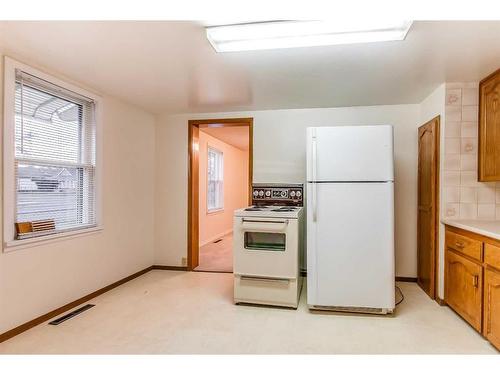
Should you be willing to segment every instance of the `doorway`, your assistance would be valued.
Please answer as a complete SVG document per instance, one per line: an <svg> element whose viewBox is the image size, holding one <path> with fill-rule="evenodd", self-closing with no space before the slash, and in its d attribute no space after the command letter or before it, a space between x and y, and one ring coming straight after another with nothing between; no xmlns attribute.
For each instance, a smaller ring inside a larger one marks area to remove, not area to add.
<svg viewBox="0 0 500 375"><path fill-rule="evenodd" d="M438 116L418 128L418 206L417 229L417 281L419 286L434 300L437 293L438 252L439 234L439 155L440 133L440 117Z"/></svg>
<svg viewBox="0 0 500 375"><path fill-rule="evenodd" d="M194 271L219 272L232 272L232 227L234 210L251 204L251 188L253 173L253 118L234 118L232 119L219 119L189 120L188 126L189 167L188 180L188 254L187 261L188 269Z"/></svg>

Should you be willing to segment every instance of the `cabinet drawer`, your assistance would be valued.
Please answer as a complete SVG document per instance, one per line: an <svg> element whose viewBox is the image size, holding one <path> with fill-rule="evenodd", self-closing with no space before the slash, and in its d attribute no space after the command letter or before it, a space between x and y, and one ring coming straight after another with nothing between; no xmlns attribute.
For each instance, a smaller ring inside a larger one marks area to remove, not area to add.
<svg viewBox="0 0 500 375"><path fill-rule="evenodd" d="M446 254L446 261L445 300L447 304L467 321L478 331L481 332L482 322L482 297L483 270L481 266L447 249Z"/></svg>
<svg viewBox="0 0 500 375"><path fill-rule="evenodd" d="M500 247L485 243L484 254L484 262L490 266L496 268L500 271Z"/></svg>
<svg viewBox="0 0 500 375"><path fill-rule="evenodd" d="M447 248L450 248L469 256L480 261L482 260L482 242L450 231L446 231L446 237L445 239Z"/></svg>

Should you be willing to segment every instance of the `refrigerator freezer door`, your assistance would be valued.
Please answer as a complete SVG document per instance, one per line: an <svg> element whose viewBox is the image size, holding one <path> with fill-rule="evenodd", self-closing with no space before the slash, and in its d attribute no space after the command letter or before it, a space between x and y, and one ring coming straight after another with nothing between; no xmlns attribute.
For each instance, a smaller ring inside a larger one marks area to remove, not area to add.
<svg viewBox="0 0 500 375"><path fill-rule="evenodd" d="M393 128L389 125L381 125L379 126L354 126L316 127L307 129L307 181L321 181L325 182L346 181L390 181L394 180L393 145Z"/></svg>
<svg viewBox="0 0 500 375"><path fill-rule="evenodd" d="M394 216L393 197L393 182L387 183L307 183L308 197L316 196L316 206L312 207L312 200L308 199L307 241L308 305L325 306L393 309L395 302Z"/></svg>

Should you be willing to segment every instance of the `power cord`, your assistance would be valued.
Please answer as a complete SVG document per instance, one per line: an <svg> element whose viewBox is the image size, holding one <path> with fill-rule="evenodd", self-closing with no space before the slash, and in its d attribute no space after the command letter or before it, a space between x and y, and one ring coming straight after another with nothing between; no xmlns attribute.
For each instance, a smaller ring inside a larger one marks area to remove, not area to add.
<svg viewBox="0 0 500 375"><path fill-rule="evenodd" d="M397 306L404 301L405 298L404 295L401 290L398 286L396 286L396 290L399 291L400 295L401 295L401 299L396 303L396 307Z"/></svg>

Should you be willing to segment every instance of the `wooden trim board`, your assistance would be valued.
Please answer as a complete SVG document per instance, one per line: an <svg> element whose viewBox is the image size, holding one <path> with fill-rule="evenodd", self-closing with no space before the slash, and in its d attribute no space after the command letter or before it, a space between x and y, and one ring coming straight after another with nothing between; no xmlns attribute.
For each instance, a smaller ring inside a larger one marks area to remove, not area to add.
<svg viewBox="0 0 500 375"><path fill-rule="evenodd" d="M405 282L417 282L417 278L415 277L408 277L400 276L396 276L396 281Z"/></svg>
<svg viewBox="0 0 500 375"><path fill-rule="evenodd" d="M439 298L441 297L436 296L435 301L441 306L447 306L446 301L445 303L444 299Z"/></svg>
<svg viewBox="0 0 500 375"><path fill-rule="evenodd" d="M23 324L10 330L0 334L0 342L5 341L38 325L82 304L125 283L142 275L152 270L154 266L150 266L129 276L119 280L100 289L84 296L76 300L56 309L49 312Z"/></svg>
<svg viewBox="0 0 500 375"><path fill-rule="evenodd" d="M150 268L153 270L162 270L181 271L188 271L188 268L185 266L170 266L158 265L154 265Z"/></svg>

